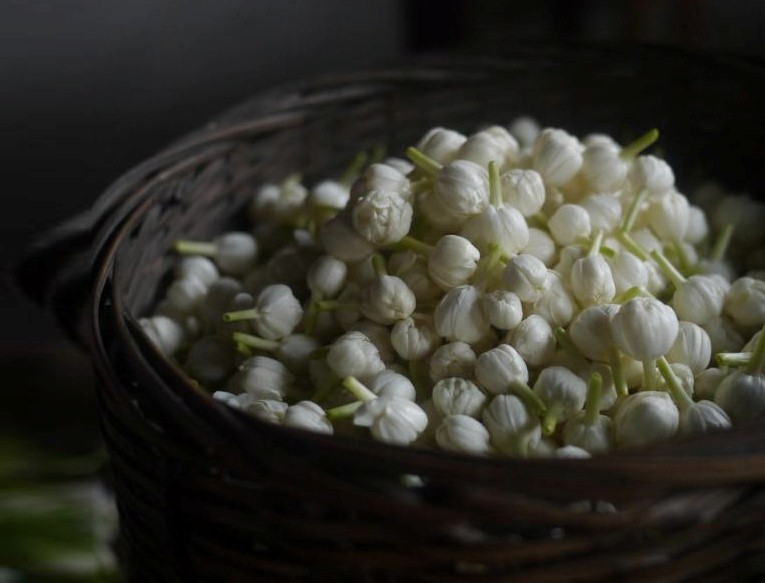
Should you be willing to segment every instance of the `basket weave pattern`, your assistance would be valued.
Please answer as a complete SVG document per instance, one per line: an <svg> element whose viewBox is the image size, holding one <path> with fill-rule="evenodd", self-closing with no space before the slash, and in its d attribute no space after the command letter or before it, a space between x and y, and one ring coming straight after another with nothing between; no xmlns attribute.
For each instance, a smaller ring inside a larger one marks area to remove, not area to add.
<svg viewBox="0 0 765 583"><path fill-rule="evenodd" d="M662 143L683 184L724 150L726 155L709 172L737 184L765 185L762 165L763 71L723 61L698 62L663 52L603 52L536 51L507 61L430 62L405 69L326 79L260 96L179 142L119 180L103 197L104 213L95 243L91 327L103 430L111 458L120 513L125 565L131 581L254 581L278 579L324 581L534 581L753 581L765 572L765 428L761 423L726 433L637 452L584 460L481 459L310 434L268 425L215 402L197 390L140 335L134 319L150 310L174 263L168 249L176 238L204 239L237 225L255 188L300 170L307 181L336 173L358 150L383 144L396 153L435 124L471 131L482 123L504 121L525 113L575 132L607 131L619 138L657 125L663 131Z"/></svg>

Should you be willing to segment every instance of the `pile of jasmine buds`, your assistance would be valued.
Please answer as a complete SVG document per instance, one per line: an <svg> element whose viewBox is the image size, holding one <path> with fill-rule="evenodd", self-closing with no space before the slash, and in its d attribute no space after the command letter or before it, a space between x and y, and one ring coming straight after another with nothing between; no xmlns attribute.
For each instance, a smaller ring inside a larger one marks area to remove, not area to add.
<svg viewBox="0 0 765 583"><path fill-rule="evenodd" d="M267 422L329 434L356 435L398 445L412 445L480 455L584 457L723 429L765 414L765 285L762 231L763 207L745 196L727 195L711 183L700 188L694 205L676 187L673 170L665 160L644 153L659 137L654 129L624 147L603 133L578 138L561 129L540 128L534 120L520 117L507 128L493 125L469 136L441 127L428 131L403 159L361 154L342 176L307 187L298 175L257 188L250 203L251 232L228 232L209 242L177 240L175 277L153 315L140 321L148 338L218 400ZM750 269L738 278L732 262Z"/></svg>

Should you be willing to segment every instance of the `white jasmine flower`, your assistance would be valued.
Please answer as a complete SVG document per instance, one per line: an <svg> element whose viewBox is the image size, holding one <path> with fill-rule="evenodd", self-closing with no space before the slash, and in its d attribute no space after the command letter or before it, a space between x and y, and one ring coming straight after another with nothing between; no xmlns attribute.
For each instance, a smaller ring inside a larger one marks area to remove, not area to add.
<svg viewBox="0 0 765 583"><path fill-rule="evenodd" d="M246 392L256 399L283 400L295 382L295 378L289 370L279 361L265 356L254 356L244 361L239 367L236 373L230 377L227 384L230 389L237 393Z"/></svg>
<svg viewBox="0 0 765 583"><path fill-rule="evenodd" d="M666 355L667 360L671 363L681 363L687 365L692 371L695 376L705 370L709 364L712 352L711 349L711 341L708 334L699 326L693 323L680 320L678 333L674 343Z"/></svg>
<svg viewBox="0 0 765 583"><path fill-rule="evenodd" d="M628 179L634 192L639 192L644 189L655 195L661 195L674 187L675 179L674 174L671 168L665 161L650 155L644 155L636 158L631 166L628 176Z"/></svg>
<svg viewBox="0 0 765 583"><path fill-rule="evenodd" d="M420 209L428 221L437 227L450 228L460 228L470 216L480 213L488 204L488 178L486 170L473 162L458 160L443 167L438 173L435 179L434 190L420 200Z"/></svg>
<svg viewBox="0 0 765 583"><path fill-rule="evenodd" d="M432 321L416 320L411 317L397 321L390 333L390 341L397 354L404 360L421 360L427 357L440 344L440 339L433 328Z"/></svg>
<svg viewBox="0 0 765 583"><path fill-rule="evenodd" d="M542 261L532 255L526 254L519 254L508 261L503 274L505 284L509 290L516 294L519 299L524 302L536 302L549 287L550 279L548 270Z"/></svg>
<svg viewBox="0 0 765 583"><path fill-rule="evenodd" d="M602 377L596 372L590 379L587 390L585 410L577 413L566 422L563 429L563 441L565 445L578 447L593 455L610 451L613 447L612 421L608 416L599 414L603 383Z"/></svg>
<svg viewBox="0 0 765 583"><path fill-rule="evenodd" d="M189 277L189 278L174 280L167 290L166 295L167 304L173 308L177 313L185 315L195 311L201 306L207 293L207 287L202 281L195 277Z"/></svg>
<svg viewBox="0 0 765 583"><path fill-rule="evenodd" d="M511 344L521 356L525 362L532 366L541 366L548 362L554 354L556 342L552 328L548 322L540 316L532 314L523 320L511 333Z"/></svg>
<svg viewBox="0 0 765 583"><path fill-rule="evenodd" d="M543 230L535 228L529 228L529 241L527 245L522 251L523 254L531 255L537 258L546 266L552 265L556 257L556 246L554 240Z"/></svg>
<svg viewBox="0 0 765 583"><path fill-rule="evenodd" d="M312 401L300 401L294 405L290 406L285 413L281 425L330 435L333 434L333 427L322 408Z"/></svg>
<svg viewBox="0 0 765 583"><path fill-rule="evenodd" d="M440 380L434 385L432 397L436 409L442 416L455 415L466 415L477 418L486 403L486 396L474 383L466 379L457 377L451 377Z"/></svg>
<svg viewBox="0 0 765 583"><path fill-rule="evenodd" d="M289 405L282 401L270 399L253 400L246 404L242 404L242 409L257 418L272 423L281 424L288 409Z"/></svg>
<svg viewBox="0 0 765 583"><path fill-rule="evenodd" d="M553 238L559 245L570 245L574 243L579 239L589 237L591 230L591 224L588 212L581 206L574 204L562 204L550 218L548 222L548 227Z"/></svg>
<svg viewBox="0 0 765 583"><path fill-rule="evenodd" d="M530 217L540 212L546 198L545 186L541 176L538 172L528 169L513 169L501 175L500 181L502 196L506 203L517 210L525 217Z"/></svg>
<svg viewBox="0 0 765 583"><path fill-rule="evenodd" d="M334 298L342 289L346 282L348 269L345 263L329 255L323 255L316 260L311 266L307 275L307 280L308 286L312 293L318 297L323 298Z"/></svg>
<svg viewBox="0 0 765 583"><path fill-rule="evenodd" d="M685 241L693 245L700 245L709 235L709 228L706 215L702 209L697 206L691 205L688 210L688 222L687 229L685 233Z"/></svg>
<svg viewBox="0 0 765 583"><path fill-rule="evenodd" d="M241 408L240 403L236 395L232 393L225 391L214 391L211 397L215 400L237 409Z"/></svg>
<svg viewBox="0 0 765 583"><path fill-rule="evenodd" d="M622 294L631 288L648 289L648 270L645 263L633 254L625 250L621 250L613 257L607 259L611 272L615 287L616 294Z"/></svg>
<svg viewBox="0 0 765 583"><path fill-rule="evenodd" d="M410 400L394 396L384 396L366 401L358 408L354 415L354 424L363 427L369 427L371 435L377 440L396 445L407 445L413 442L426 428L428 424L428 417L422 408Z"/></svg>
<svg viewBox="0 0 765 583"><path fill-rule="evenodd" d="M720 383L715 393L714 402L724 410L736 424L756 419L765 415L765 374L751 374L747 372L737 371L724 378Z"/></svg>
<svg viewBox="0 0 765 583"><path fill-rule="evenodd" d="M386 369L373 376L367 383L367 388L379 397L389 396L390 397L398 397L412 401L416 401L416 391L412 382L409 378L390 369Z"/></svg>
<svg viewBox="0 0 765 583"><path fill-rule="evenodd" d="M408 233L412 222L413 212L412 206L401 195L394 191L378 190L371 190L356 200L351 212L353 226L360 235L371 244L377 246L383 246L398 242Z"/></svg>
<svg viewBox="0 0 765 583"><path fill-rule="evenodd" d="M203 255L214 259L221 271L235 275L243 275L251 269L257 257L258 249L257 243L253 236L248 233L238 232L230 232L217 237L212 243L177 240L173 248L178 252L184 254Z"/></svg>
<svg viewBox="0 0 765 583"><path fill-rule="evenodd" d="M643 361L655 359L667 353L674 343L678 333L679 327L677 315L670 307L651 297L639 297L630 300L620 307L617 313L611 318L613 339L618 348L628 355L637 360Z"/></svg>
<svg viewBox="0 0 765 583"><path fill-rule="evenodd" d="M438 335L452 341L461 341L469 343L477 342L486 334L490 327L481 306L481 293L475 286L458 286L449 291L442 299L436 308L434 314L435 329Z"/></svg>
<svg viewBox="0 0 765 583"><path fill-rule="evenodd" d="M559 186L565 184L574 177L581 167L583 162L582 153L583 148L576 138L561 129L546 128L540 133L533 146L533 167L543 178L546 183L555 186Z"/></svg>
<svg viewBox="0 0 765 583"><path fill-rule="evenodd" d="M727 376L728 372L718 368L709 368L695 375L694 384L694 395L701 400L713 400L717 389L721 382Z"/></svg>
<svg viewBox="0 0 765 583"><path fill-rule="evenodd" d="M521 116L514 119L509 126L509 129L512 134L518 141L523 148L530 148L537 138L541 130L536 120L528 116Z"/></svg>
<svg viewBox="0 0 765 583"><path fill-rule="evenodd" d="M362 313L368 318L380 324L389 325L410 316L416 307L416 299L413 293L401 279L394 276L382 275L366 286L362 291L360 308Z"/></svg>
<svg viewBox="0 0 765 583"><path fill-rule="evenodd" d="M432 381L437 382L444 378L453 377L463 377L468 378L472 376L473 371L476 360L476 355L468 343L458 341L443 345L436 350L430 360L429 365L429 374Z"/></svg>
<svg viewBox="0 0 765 583"><path fill-rule="evenodd" d="M586 210L589 216L590 220L591 229L595 231L599 230L605 233L609 233L615 230L619 225L622 219L622 209L620 201L615 195L606 193L590 195L581 200L579 205Z"/></svg>
<svg viewBox="0 0 765 583"><path fill-rule="evenodd" d="M645 212L648 224L658 237L667 240L683 240L688 227L689 217L689 203L685 196L675 191L670 191L662 196L652 199Z"/></svg>
<svg viewBox="0 0 765 583"><path fill-rule="evenodd" d="M514 147L514 150L510 150L507 143L504 143L487 132L479 132L468 137L457 152L457 159L473 162L481 166L487 166L489 162L494 161L502 165L506 159L514 157L518 150L517 142L510 135L509 137L512 141L510 148Z"/></svg>
<svg viewBox="0 0 765 583"><path fill-rule="evenodd" d="M760 280L749 277L742 277L733 282L725 297L724 309L726 314L738 325L745 328L761 327L765 322L765 281Z"/></svg>
<svg viewBox="0 0 765 583"><path fill-rule="evenodd" d="M449 163L456 159L458 151L468 138L456 131L440 127L429 130L417 145L417 149L427 156L439 163L444 165Z"/></svg>
<svg viewBox="0 0 765 583"><path fill-rule="evenodd" d="M360 261L371 255L376 248L355 231L349 215L341 213L322 224L320 231L320 240L327 252L337 259L346 262Z"/></svg>
<svg viewBox="0 0 765 583"><path fill-rule="evenodd" d="M732 426L731 420L727 413L718 405L708 400L703 400L691 403L680 413L679 434L685 436L701 435L706 433L728 429Z"/></svg>
<svg viewBox="0 0 765 583"><path fill-rule="evenodd" d="M440 238L434 247L428 258L428 272L433 281L443 289L448 290L466 284L475 272L481 256L480 251L467 239L461 236L449 234Z"/></svg>
<svg viewBox="0 0 765 583"><path fill-rule="evenodd" d="M462 236L470 240L481 252L487 253L494 248L498 248L504 255L513 256L522 250L528 243L528 228L525 220L520 212L508 205L502 204L499 206L489 205L478 214L468 219L460 232Z"/></svg>
<svg viewBox="0 0 765 583"><path fill-rule="evenodd" d="M174 269L174 274L176 279L196 278L208 287L220 278L219 271L213 262L206 257L200 256L183 257Z"/></svg>
<svg viewBox="0 0 765 583"><path fill-rule="evenodd" d="M271 340L280 339L291 334L302 319L303 315L302 307L288 286L281 284L274 284L266 287L261 291L253 308L249 309L225 313L223 319L227 322L233 322L241 320L252 319L255 330L261 337Z"/></svg>
<svg viewBox="0 0 765 583"><path fill-rule="evenodd" d="M523 317L523 312L521 302L515 293L505 290L496 290L489 293L484 294L482 298L482 307L485 314L491 325L501 330L509 330L515 328L521 321Z"/></svg>
<svg viewBox="0 0 765 583"><path fill-rule="evenodd" d="M363 320L354 324L349 331L355 331L360 332L366 336L376 347L383 362L387 364L392 363L396 360L396 353L391 342L390 336L390 332L387 327L368 320Z"/></svg>
<svg viewBox="0 0 765 583"><path fill-rule="evenodd" d="M347 186L336 181L330 180L324 180L315 185L311 190L308 198L309 202L312 206L339 210L345 208L350 198L350 193Z"/></svg>
<svg viewBox="0 0 765 583"><path fill-rule="evenodd" d="M630 166L629 162L620 156L620 149L609 143L600 142L587 146L582 155L583 160L581 170L590 187L594 190L600 192L614 191L621 188L626 178Z"/></svg>
<svg viewBox="0 0 765 583"><path fill-rule="evenodd" d="M481 422L471 417L464 415L451 415L444 418L436 433L436 441L443 450L480 455L488 454L490 450L490 434Z"/></svg>
<svg viewBox="0 0 765 583"><path fill-rule="evenodd" d="M543 421L543 432L547 435L551 435L554 431L557 424L577 414L584 406L587 394L587 385L580 377L564 367L552 366L544 369L540 372L534 385L533 390L546 406L546 410Z"/></svg>
<svg viewBox="0 0 765 583"><path fill-rule="evenodd" d="M427 303L441 296L442 290L430 276L428 270L428 263L424 258L411 250L395 253L390 256L388 263L389 274L396 276L403 280L414 294L418 302Z"/></svg>
<svg viewBox="0 0 765 583"><path fill-rule="evenodd" d="M587 306L610 302L616 294L616 286L608 263L602 255L596 254L588 254L587 256L576 261L573 265L571 270L569 284L576 298L582 305Z"/></svg>
<svg viewBox="0 0 765 583"><path fill-rule="evenodd" d="M548 284L546 288L539 298L531 304L530 310L531 314L539 315L549 322L551 326L566 326L571 320L575 314L577 309L576 302L568 290L559 274L554 271L548 271Z"/></svg>
<svg viewBox="0 0 765 583"><path fill-rule="evenodd" d="M614 418L614 435L617 446L626 448L644 446L670 439L676 434L679 426L679 412L671 397L665 391L643 391L628 396L620 405Z"/></svg>
<svg viewBox="0 0 765 583"><path fill-rule="evenodd" d="M143 318L139 319L139 324L146 335L149 339L159 351L168 356L172 356L178 351L185 339L185 334L183 326L173 319L161 315L157 315L147 318Z"/></svg>
<svg viewBox="0 0 765 583"><path fill-rule="evenodd" d="M296 374L303 373L307 368L312 353L319 348L319 342L315 337L302 334L292 334L281 339L275 352L278 359L287 366L289 370Z"/></svg>
<svg viewBox="0 0 765 583"><path fill-rule="evenodd" d="M590 453L584 449L573 445L568 445L556 449L555 452L554 457L564 459L582 459L591 457Z"/></svg>
<svg viewBox="0 0 765 583"><path fill-rule="evenodd" d="M223 381L230 373L234 366L234 354L232 345L229 340L214 336L206 336L196 341L191 347L186 358L186 369L189 375L206 385L216 385Z"/></svg>
<svg viewBox="0 0 765 583"><path fill-rule="evenodd" d="M490 393L497 394L509 393L519 384L528 384L529 376L527 366L520 354L511 346L507 344L501 344L481 354L476 361L475 368L475 376L479 383Z"/></svg>
<svg viewBox="0 0 765 583"><path fill-rule="evenodd" d="M541 427L538 417L529 413L524 402L514 395L497 395L484 410L482 414L482 420L490 435L492 444L505 454L527 456L530 449L537 445L542 435Z"/></svg>
<svg viewBox="0 0 765 583"><path fill-rule="evenodd" d="M385 369L385 366L376 347L367 336L360 332L347 332L335 340L327 356L327 362L334 373L340 378L351 377L365 379Z"/></svg>

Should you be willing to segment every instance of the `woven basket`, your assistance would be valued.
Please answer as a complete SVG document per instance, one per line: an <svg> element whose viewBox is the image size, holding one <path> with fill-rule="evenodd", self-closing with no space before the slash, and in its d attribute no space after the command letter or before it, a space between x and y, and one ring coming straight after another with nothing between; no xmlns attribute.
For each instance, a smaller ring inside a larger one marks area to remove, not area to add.
<svg viewBox="0 0 765 583"><path fill-rule="evenodd" d="M535 49L504 60L420 61L404 68L322 79L263 94L183 139L115 182L94 209L39 245L26 267L25 282L40 281L54 262L58 278L44 282L71 329L78 321L75 306L86 306L87 336L98 378L103 433L110 452L120 516L125 571L131 581L488 581L546 583L568 581L757 581L765 578L765 423L753 424L724 433L640 451L579 460L483 459L319 435L269 425L222 405L194 389L174 364L160 356L139 332L134 318L151 310L175 260L168 251L176 237L205 239L237 225L256 186L301 170L308 182L337 172L360 149L383 144L398 153L434 124L470 131L485 122L505 122L522 113L578 133L602 130L624 139L654 125L663 131L661 143L683 186L711 174L732 187L755 189L765 187L765 70L757 64L650 49ZM82 251L88 247L91 272L83 278Z"/></svg>

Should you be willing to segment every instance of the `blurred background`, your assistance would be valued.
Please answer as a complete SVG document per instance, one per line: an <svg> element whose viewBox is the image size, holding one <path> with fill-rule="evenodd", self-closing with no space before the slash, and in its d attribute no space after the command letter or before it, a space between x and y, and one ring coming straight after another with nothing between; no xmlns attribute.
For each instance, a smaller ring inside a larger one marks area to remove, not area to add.
<svg viewBox="0 0 765 583"><path fill-rule="evenodd" d="M0 214L3 259L0 269L3 325L0 329L0 357L5 379L0 421L0 542L0 577L2 581L49 580L104 580L113 568L99 546L113 517L93 476L102 463L92 376L87 357L61 336L51 318L23 298L13 283L12 268L38 234L86 207L121 173L232 105L268 87L313 75L394 63L415 54L443 53L500 55L516 46L543 41L641 42L762 59L765 55L765 3L758 0L631 0L622 2L593 0L496 1L321 0L183 2L70 0L45 3L5 0L0 21L0 155L6 211ZM30 518L30 508L40 508L40 499L62 510ZM10 496L23 490L42 498ZM73 545L71 532L83 535Z"/></svg>

